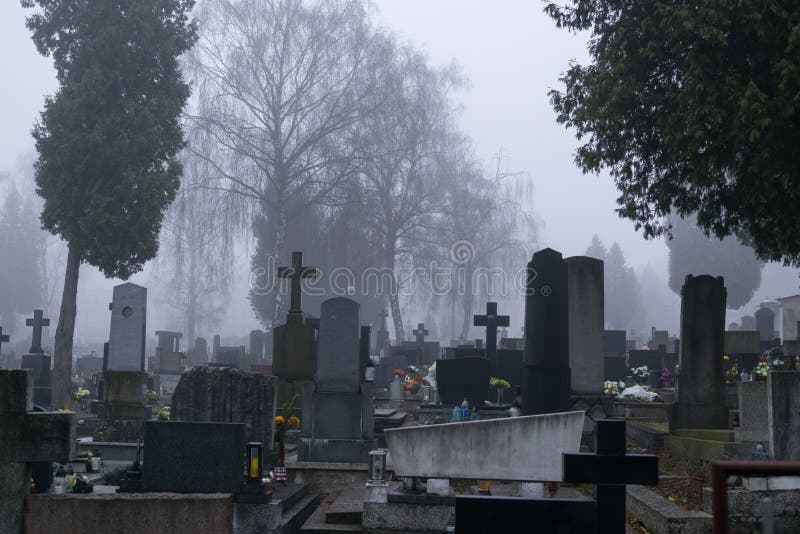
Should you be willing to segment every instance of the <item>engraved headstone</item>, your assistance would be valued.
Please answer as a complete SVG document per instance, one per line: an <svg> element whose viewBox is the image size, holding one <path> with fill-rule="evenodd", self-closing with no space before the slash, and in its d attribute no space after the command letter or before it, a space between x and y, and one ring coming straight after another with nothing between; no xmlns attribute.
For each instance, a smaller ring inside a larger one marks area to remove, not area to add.
<svg viewBox="0 0 800 534"><path fill-rule="evenodd" d="M572 392L578 395L601 395L603 391L604 365L604 264L602 260L585 256L574 256L566 259L568 270L569 320L569 363L571 371L571 384Z"/></svg>
<svg viewBox="0 0 800 534"><path fill-rule="evenodd" d="M112 313L111 320L109 343L109 351L107 369L113 371L117 370L128 371L144 371L145 365L146 310L147 302L147 289L132 283L126 283L114 287L113 298L110 308Z"/></svg>

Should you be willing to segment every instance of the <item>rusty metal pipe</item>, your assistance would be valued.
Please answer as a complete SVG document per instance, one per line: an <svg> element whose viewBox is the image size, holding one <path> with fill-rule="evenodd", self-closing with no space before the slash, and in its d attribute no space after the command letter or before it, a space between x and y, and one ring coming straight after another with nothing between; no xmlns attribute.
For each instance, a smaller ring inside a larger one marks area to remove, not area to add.
<svg viewBox="0 0 800 534"><path fill-rule="evenodd" d="M720 460L711 462L712 494L713 534L728 534L728 507L727 480L729 475L742 475L785 476L800 475L800 462L788 461L752 461Z"/></svg>

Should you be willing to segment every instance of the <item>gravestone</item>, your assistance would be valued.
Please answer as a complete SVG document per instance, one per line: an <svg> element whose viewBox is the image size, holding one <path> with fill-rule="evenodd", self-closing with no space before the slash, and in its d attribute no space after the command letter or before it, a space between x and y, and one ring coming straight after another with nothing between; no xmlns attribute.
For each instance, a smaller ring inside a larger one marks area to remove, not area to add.
<svg viewBox="0 0 800 534"><path fill-rule="evenodd" d="M665 345L665 346L669 344L669 334L667 330L657 330L656 327L651 327L651 338L648 342L648 347L652 350L657 350L660 345Z"/></svg>
<svg viewBox="0 0 800 534"><path fill-rule="evenodd" d="M437 360L436 365L436 379L439 396L442 404L449 405L460 405L465 397L468 401L471 407L482 407L487 399L489 386L490 370L490 363L488 359L475 357L467 357L451 360Z"/></svg>
<svg viewBox="0 0 800 534"><path fill-rule="evenodd" d="M323 301L321 308L319 342L313 393L310 400L304 395L303 410L306 420L311 415L311 436L301 438L298 447L298 461L366 463L370 451L375 448L374 429L374 412L372 396L373 384L364 381L360 366L359 304L351 299L338 297Z"/></svg>
<svg viewBox="0 0 800 534"><path fill-rule="evenodd" d="M108 353L103 374L103 381L101 403L98 408L98 421L94 436L95 441L135 442L141 438L143 431L143 421L149 417L150 410L145 404L144 394L146 389L145 356L146 313L147 289L132 283L126 283L114 287L112 302L109 306L111 313L110 334L108 344Z"/></svg>
<svg viewBox="0 0 800 534"><path fill-rule="evenodd" d="M800 319L800 294L777 299L780 304L780 335L781 339L786 340L798 339L798 335L797 324Z"/></svg>
<svg viewBox="0 0 800 534"><path fill-rule="evenodd" d="M419 323L416 329L411 332L415 337L415 347L417 351L417 354L414 365L418 367L422 365L422 352L425 338L430 332L424 328L424 323Z"/></svg>
<svg viewBox="0 0 800 534"><path fill-rule="evenodd" d="M705 275L697 276L687 275L682 289L681 318L681 345L676 395L676 401L672 406L669 429L728 428L728 424L723 367L726 291L723 278Z"/></svg>
<svg viewBox="0 0 800 534"><path fill-rule="evenodd" d="M506 315L498 315L496 302L486 302L486 315L473 315L473 326L485 326L485 350L486 358L489 359L491 367L495 368L497 364L497 332L498 326L507 327L510 323L510 318Z"/></svg>
<svg viewBox="0 0 800 534"><path fill-rule="evenodd" d="M774 460L795 461L800 461L800 372L792 371L772 371L767 376L769 450L770 458Z"/></svg>
<svg viewBox="0 0 800 534"><path fill-rule="evenodd" d="M239 493L242 484L246 438L245 425L240 423L198 422L171 422L149 421L145 423L144 442L144 459L142 477L143 490L151 492L194 493Z"/></svg>
<svg viewBox="0 0 800 534"><path fill-rule="evenodd" d="M33 378L29 370L0 370L0 482L0 533L21 533L23 529L24 503L26 496L30 494L31 464L35 462L67 462L73 459L76 439L75 413L64 413L38 412L33 414Z"/></svg>
<svg viewBox="0 0 800 534"><path fill-rule="evenodd" d="M500 340L500 349L519 350L524 350L524 338L517 338L505 337Z"/></svg>
<svg viewBox="0 0 800 534"><path fill-rule="evenodd" d="M741 331L757 331L757 325L756 320L754 316L745 315L741 319L741 323L739 329Z"/></svg>
<svg viewBox="0 0 800 534"><path fill-rule="evenodd" d="M380 354L382 351L387 352L391 344L390 341L390 335L388 330L387 319L389 315L387 311L384 309L377 315L380 319L380 328L377 332L375 350L375 354Z"/></svg>
<svg viewBox="0 0 800 534"><path fill-rule="evenodd" d="M97 372L102 371L103 367L103 357L91 355L89 356L83 356L76 359L76 373L80 375L88 375Z"/></svg>
<svg viewBox="0 0 800 534"><path fill-rule="evenodd" d="M186 365L188 367L208 365L208 345L205 338L200 337L195 340L194 346L188 351Z"/></svg>
<svg viewBox="0 0 800 534"><path fill-rule="evenodd" d="M380 360L376 367L376 386L379 388L384 388L388 387L393 378L395 370L401 370L405 371L408 367L409 363L407 355L398 353L392 353Z"/></svg>
<svg viewBox="0 0 800 534"><path fill-rule="evenodd" d="M219 348L221 344L221 340L219 335L217 334L213 336L212 343L212 352L211 357L212 355L211 361L216 361L217 353Z"/></svg>
<svg viewBox="0 0 800 534"><path fill-rule="evenodd" d="M727 328L727 331L738 331L740 330L740 326L738 323L734 322L733 322L729 324Z"/></svg>
<svg viewBox="0 0 800 534"><path fill-rule="evenodd" d="M34 317L26 319L26 325L32 327L31 346L28 354L22 354L20 368L33 370L33 397L35 405L48 408L52 408L52 357L46 354L42 347L42 327L50 325L50 319L44 318L42 310L34 310Z"/></svg>
<svg viewBox="0 0 800 534"><path fill-rule="evenodd" d="M494 368L490 370L492 376L506 380L514 387L521 387L522 383L524 352L523 350L498 349L497 353L497 357Z"/></svg>
<svg viewBox="0 0 800 534"><path fill-rule="evenodd" d="M602 395L604 374L604 264L602 260L584 256L574 256L566 259L568 275L569 337L569 364L571 371L571 390L574 395Z"/></svg>
<svg viewBox="0 0 800 534"><path fill-rule="evenodd" d="M5 335L2 333L3 331L2 327L0 327L0 357L2 356L2 344L10 341L10 339L9 335ZM2 358L0 358L0 363L1 361L2 363Z"/></svg>
<svg viewBox="0 0 800 534"><path fill-rule="evenodd" d="M303 265L301 252L292 252L292 266L279 269L279 278L288 278L291 284L291 296L290 309L286 318L286 324L275 327L273 331L273 341L272 372L278 379L276 384L278 406L285 406L296 396L300 396L304 436L309 434L311 422L305 411L312 409L310 395L313 390L313 384L317 355L317 335L316 320L304 317L301 307L302 287L302 280L317 277L317 270Z"/></svg>
<svg viewBox="0 0 800 534"><path fill-rule="evenodd" d="M628 368L624 358L612 357L604 357L604 380L611 381L624 381L628 374Z"/></svg>
<svg viewBox="0 0 800 534"><path fill-rule="evenodd" d="M266 333L260 330L251 330L249 338L249 352L252 363L261 363L265 362L267 357L266 352Z"/></svg>
<svg viewBox="0 0 800 534"><path fill-rule="evenodd" d="M767 381L752 381L736 382L740 426L733 429L736 441L744 442L767 443L769 439L768 400Z"/></svg>
<svg viewBox="0 0 800 534"><path fill-rule="evenodd" d="M219 345L214 363L221 367L225 367L240 368L244 367L246 352L244 346L232 347L224 346L220 346Z"/></svg>
<svg viewBox="0 0 800 534"><path fill-rule="evenodd" d="M646 366L649 370L662 369L663 363L663 354L661 351L653 349L654 350L632 350L628 352L628 368L636 368Z"/></svg>
<svg viewBox="0 0 800 534"><path fill-rule="evenodd" d="M604 330L603 345L604 343L604 352L606 357L610 357L625 358L628 349L625 330Z"/></svg>
<svg viewBox="0 0 800 534"><path fill-rule="evenodd" d="M421 353L420 365L430 365L440 358L440 345L438 341L424 341L419 346L416 341L402 341L399 347L392 347L391 351L397 353L398 350L409 358L409 363L416 366L417 355Z"/></svg>
<svg viewBox="0 0 800 534"><path fill-rule="evenodd" d="M524 414L540 414L566 411L570 408L571 374L569 366L569 334L568 281L567 265L559 252L548 248L534 254L527 268L525 319L525 355L522 392Z"/></svg>
<svg viewBox="0 0 800 534"><path fill-rule="evenodd" d="M234 423L245 423L247 441L262 442L268 451L273 441L274 429L275 401L274 378L234 368L221 368L198 366L184 372L172 396L171 407L171 421Z"/></svg>
<svg viewBox="0 0 800 534"><path fill-rule="evenodd" d="M112 303L109 307L112 313L110 329L108 362L107 371L145 371L145 352L147 289L132 283L125 283L114 287Z"/></svg>
<svg viewBox="0 0 800 534"><path fill-rule="evenodd" d="M485 350L481 348L476 347L473 345L461 345L463 346L458 346L452 349L452 359L468 358L472 358L476 357L481 358L485 358Z"/></svg>
<svg viewBox="0 0 800 534"><path fill-rule="evenodd" d="M772 341L775 336L775 330L774 326L775 322L775 313L770 309L765 307L761 307L755 312L756 326L761 341Z"/></svg>
<svg viewBox="0 0 800 534"><path fill-rule="evenodd" d="M184 366L184 354L180 352L180 340L183 334L181 332L165 331L156 331L155 333L158 339L156 350L156 371L180 372Z"/></svg>
<svg viewBox="0 0 800 534"><path fill-rule="evenodd" d="M746 370L749 372L756 366L761 355L761 345L759 332L742 330L738 331L725 331L725 343L724 354L729 356L731 360L738 362L740 370Z"/></svg>

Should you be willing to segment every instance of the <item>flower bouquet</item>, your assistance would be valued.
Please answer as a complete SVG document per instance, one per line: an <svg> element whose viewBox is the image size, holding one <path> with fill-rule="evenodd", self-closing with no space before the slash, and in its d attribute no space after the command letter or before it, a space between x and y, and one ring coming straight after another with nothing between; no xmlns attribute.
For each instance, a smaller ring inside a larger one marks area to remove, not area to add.
<svg viewBox="0 0 800 534"><path fill-rule="evenodd" d="M490 377L490 388L495 390L497 393L497 404L501 405L503 401L503 392L511 388L511 384L507 380L500 378Z"/></svg>
<svg viewBox="0 0 800 534"><path fill-rule="evenodd" d="M766 380L769 372L772 371L772 364L768 356L762 356L759 360L758 364L754 367L753 371L753 375L755 380Z"/></svg>
<svg viewBox="0 0 800 534"><path fill-rule="evenodd" d="M299 429L301 425L300 419L293 414L300 395L295 394L289 403L282 408L283 415L277 415L274 420L275 433L274 436L274 441L279 444L285 442L287 432L291 429Z"/></svg>

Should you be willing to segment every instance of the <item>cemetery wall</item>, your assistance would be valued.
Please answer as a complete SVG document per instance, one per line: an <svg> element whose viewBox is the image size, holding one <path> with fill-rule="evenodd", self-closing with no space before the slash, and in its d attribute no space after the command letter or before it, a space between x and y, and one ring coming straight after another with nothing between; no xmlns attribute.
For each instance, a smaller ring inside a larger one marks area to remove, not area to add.
<svg viewBox="0 0 800 534"><path fill-rule="evenodd" d="M200 532L223 534L232 532L232 496L228 494L198 494L150 493L132 494L88 494L84 495L66 494L57 495L47 494L29 496L26 500L25 534L52 534L54 525L58 525L58 534L85 534L89 532L141 532L151 534L196 534Z"/></svg>

